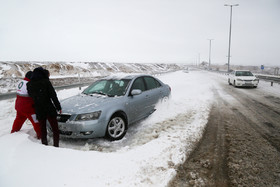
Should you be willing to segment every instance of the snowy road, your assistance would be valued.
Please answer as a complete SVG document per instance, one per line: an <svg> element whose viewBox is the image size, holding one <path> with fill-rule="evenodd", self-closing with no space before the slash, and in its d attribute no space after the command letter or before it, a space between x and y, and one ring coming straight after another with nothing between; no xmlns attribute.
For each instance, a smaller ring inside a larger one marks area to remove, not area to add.
<svg viewBox="0 0 280 187"><path fill-rule="evenodd" d="M176 174L176 170L186 159L202 136L212 105L215 101L214 89L218 90L222 98L231 100L232 96L223 91L221 84L227 84L226 77L206 72L196 71L191 71L190 73L178 72L158 76L162 81L170 85L172 89L172 98L167 102L157 106L157 111L145 120L130 127L124 139L116 142L109 142L103 139L85 140L76 141L72 140L61 140L59 149L51 146L43 146L39 141L34 138L35 134L29 122L25 124L21 132L13 134L9 134L15 115L14 104L14 100L10 100L0 101L1 112L0 117L0 186L10 187L19 186L140 186L166 186ZM80 92L78 89L58 91L59 100L76 94ZM272 88L259 86L258 90L261 94L264 90L273 93L277 93L277 88Z"/></svg>
<svg viewBox="0 0 280 187"><path fill-rule="evenodd" d="M177 171L177 175L171 183L170 187L185 186L220 186L224 187L231 186L253 186L257 187L270 186L280 186L280 180L280 104L279 84L275 87L271 87L269 83L261 82L258 89L250 88L235 88L220 81L220 86L212 89L215 95L214 101L205 130L203 137L196 148L188 158L186 162L179 167Z"/></svg>

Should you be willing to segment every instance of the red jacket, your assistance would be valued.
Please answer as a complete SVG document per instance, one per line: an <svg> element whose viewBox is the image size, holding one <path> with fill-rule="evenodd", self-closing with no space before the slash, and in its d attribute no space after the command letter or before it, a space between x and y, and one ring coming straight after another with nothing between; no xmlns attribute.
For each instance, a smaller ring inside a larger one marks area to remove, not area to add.
<svg viewBox="0 0 280 187"><path fill-rule="evenodd" d="M34 103L33 99L30 97L29 96L26 87L27 82L30 81L28 78L24 78L24 80L20 81L17 86L17 96L15 104L15 109L20 112L28 114L35 114Z"/></svg>

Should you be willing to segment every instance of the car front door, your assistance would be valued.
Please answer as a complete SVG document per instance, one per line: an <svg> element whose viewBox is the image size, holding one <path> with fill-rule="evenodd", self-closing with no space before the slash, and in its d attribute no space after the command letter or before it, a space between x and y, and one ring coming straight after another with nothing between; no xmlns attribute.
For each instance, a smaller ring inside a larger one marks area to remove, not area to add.
<svg viewBox="0 0 280 187"><path fill-rule="evenodd" d="M145 85L143 77L138 77L133 83L131 87L129 96L128 97L127 104L126 102L128 112L128 116L130 123L132 123L141 119L146 116L146 115L148 112L148 96L146 93L146 85ZM137 95L131 95L131 91L135 89L140 90L141 90L141 93Z"/></svg>

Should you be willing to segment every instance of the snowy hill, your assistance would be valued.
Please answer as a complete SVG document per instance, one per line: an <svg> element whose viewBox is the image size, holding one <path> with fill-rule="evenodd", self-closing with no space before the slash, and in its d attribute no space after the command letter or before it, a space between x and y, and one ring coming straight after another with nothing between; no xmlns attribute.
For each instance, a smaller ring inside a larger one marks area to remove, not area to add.
<svg viewBox="0 0 280 187"><path fill-rule="evenodd" d="M55 86L63 84L78 83L78 78L80 75L81 82L91 81L92 79L118 73L134 73L155 74L176 71L185 68L186 65L182 64L157 64L125 63L113 63L91 62L0 62L0 93L4 93L14 91L15 85L18 81L24 77L25 73L37 67L41 66L49 70L51 74L51 80Z"/></svg>

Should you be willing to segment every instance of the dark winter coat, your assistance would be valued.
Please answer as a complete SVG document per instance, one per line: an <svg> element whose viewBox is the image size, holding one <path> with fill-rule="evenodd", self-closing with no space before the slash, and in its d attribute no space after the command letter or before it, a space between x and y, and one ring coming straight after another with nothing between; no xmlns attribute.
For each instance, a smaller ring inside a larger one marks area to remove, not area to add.
<svg viewBox="0 0 280 187"><path fill-rule="evenodd" d="M56 117L57 115L57 111L61 111L61 107L59 102L55 91L50 81L49 80L48 75L46 75L46 70L42 68L38 68L34 69L32 77L31 76L31 81L28 82L27 85L28 94L33 98L35 106L35 112L38 120L42 120L47 118L48 117Z"/></svg>

